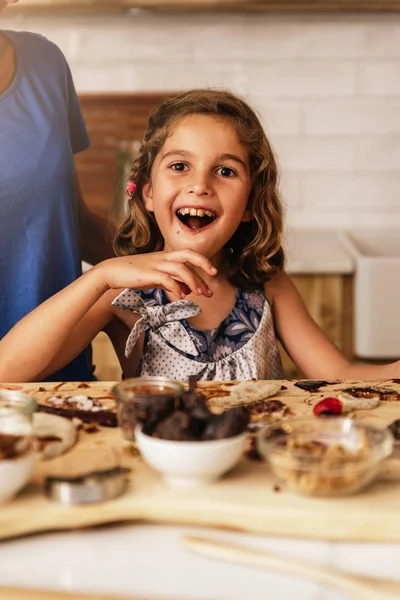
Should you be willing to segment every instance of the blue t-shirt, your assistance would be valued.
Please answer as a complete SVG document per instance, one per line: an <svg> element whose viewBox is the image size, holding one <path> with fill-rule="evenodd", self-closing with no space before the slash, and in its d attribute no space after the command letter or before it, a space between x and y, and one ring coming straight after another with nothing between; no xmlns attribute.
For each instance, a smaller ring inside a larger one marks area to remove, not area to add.
<svg viewBox="0 0 400 600"><path fill-rule="evenodd" d="M28 312L76 279L81 273L79 242L77 197L74 176L73 154L88 147L89 141L69 68L61 51L44 37L32 33L2 31L14 44L16 60L16 74L10 86L0 97L0 339ZM91 352L86 351L61 371L51 377L52 380L86 380L91 378Z"/></svg>

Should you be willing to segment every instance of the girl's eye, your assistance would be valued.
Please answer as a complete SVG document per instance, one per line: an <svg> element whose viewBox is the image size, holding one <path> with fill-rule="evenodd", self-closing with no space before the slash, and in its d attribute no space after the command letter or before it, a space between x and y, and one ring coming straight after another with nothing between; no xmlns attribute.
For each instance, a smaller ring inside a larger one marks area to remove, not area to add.
<svg viewBox="0 0 400 600"><path fill-rule="evenodd" d="M224 166L223 167L219 167L217 170L222 177L226 177L227 178L232 177L236 175L236 172L232 169L228 167Z"/></svg>
<svg viewBox="0 0 400 600"><path fill-rule="evenodd" d="M178 162L171 165L170 168L175 171L182 172L187 168L187 165L184 163L182 162Z"/></svg>

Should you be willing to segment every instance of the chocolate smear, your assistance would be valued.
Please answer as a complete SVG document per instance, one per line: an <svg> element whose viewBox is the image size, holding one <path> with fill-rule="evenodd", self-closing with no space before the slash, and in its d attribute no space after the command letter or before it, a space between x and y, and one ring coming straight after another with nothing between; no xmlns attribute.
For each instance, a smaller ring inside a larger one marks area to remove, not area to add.
<svg viewBox="0 0 400 600"><path fill-rule="evenodd" d="M287 407L284 403L279 400L274 399L270 400L262 400L256 401L245 406L249 412L251 416L254 416L267 413L270 414L279 411L283 410Z"/></svg>
<svg viewBox="0 0 400 600"><path fill-rule="evenodd" d="M31 444L30 439L25 436L12 434L0 433L0 460L10 460L19 457L27 451Z"/></svg>
<svg viewBox="0 0 400 600"><path fill-rule="evenodd" d="M364 398L379 397L380 400L391 401L400 401L400 394L394 390L388 388L360 387L351 387L343 390L343 392L357 398Z"/></svg>
<svg viewBox="0 0 400 600"><path fill-rule="evenodd" d="M400 419L397 419L388 426L388 428L391 432L392 433L395 440L400 440Z"/></svg>
<svg viewBox="0 0 400 600"><path fill-rule="evenodd" d="M264 462L265 460L258 450L256 440L253 436L250 440L249 448L245 453L245 454L248 459L253 460L259 462Z"/></svg>
<svg viewBox="0 0 400 600"><path fill-rule="evenodd" d="M295 383L294 385L299 388L310 392L314 392L319 391L320 388L323 387L337 383L337 382L330 381L316 380L303 380L305 381L300 381Z"/></svg>

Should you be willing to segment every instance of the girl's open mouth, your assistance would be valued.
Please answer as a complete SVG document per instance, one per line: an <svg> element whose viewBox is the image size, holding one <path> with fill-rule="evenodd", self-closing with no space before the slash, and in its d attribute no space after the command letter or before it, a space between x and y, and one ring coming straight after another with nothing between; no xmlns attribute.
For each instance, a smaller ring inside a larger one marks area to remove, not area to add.
<svg viewBox="0 0 400 600"><path fill-rule="evenodd" d="M212 223L217 217L216 213L214 211L206 209L189 207L185 207L177 210L176 213L178 220L183 224L190 229L194 230L198 230L203 228Z"/></svg>

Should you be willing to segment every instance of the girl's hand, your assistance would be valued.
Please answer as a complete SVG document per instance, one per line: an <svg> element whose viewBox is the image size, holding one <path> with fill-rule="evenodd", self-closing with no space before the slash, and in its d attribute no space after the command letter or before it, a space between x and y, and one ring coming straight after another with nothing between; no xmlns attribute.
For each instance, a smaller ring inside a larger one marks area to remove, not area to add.
<svg viewBox="0 0 400 600"><path fill-rule="evenodd" d="M138 289L161 288L173 294L179 298L183 298L188 294L203 295L210 297L212 293L205 281L196 271L201 270L208 276L214 276L218 271L205 256L191 250L183 250L170 252L158 252L140 255L126 256L107 260L93 268L101 275L101 280L105 287L110 289L131 288Z"/></svg>

